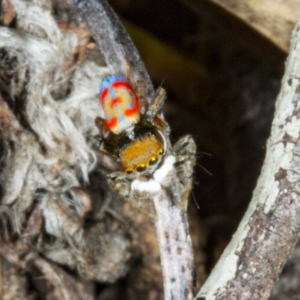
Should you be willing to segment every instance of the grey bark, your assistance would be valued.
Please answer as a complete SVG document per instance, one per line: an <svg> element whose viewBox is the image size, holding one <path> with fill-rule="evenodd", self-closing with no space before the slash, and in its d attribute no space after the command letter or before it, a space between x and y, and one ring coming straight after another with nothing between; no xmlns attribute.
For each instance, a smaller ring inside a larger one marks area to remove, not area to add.
<svg viewBox="0 0 300 300"><path fill-rule="evenodd" d="M299 166L300 160L300 121L299 117L300 97L300 21L299 19L292 36L290 52L287 60L285 74L282 81L282 86L276 102L276 109L272 126L271 135L267 143L267 152L262 170L250 204L234 236L196 298L209 300L216 299L236 299L240 300L247 299L268 299L272 288L297 241L299 236L300 218L300 188L299 184L300 178Z"/></svg>

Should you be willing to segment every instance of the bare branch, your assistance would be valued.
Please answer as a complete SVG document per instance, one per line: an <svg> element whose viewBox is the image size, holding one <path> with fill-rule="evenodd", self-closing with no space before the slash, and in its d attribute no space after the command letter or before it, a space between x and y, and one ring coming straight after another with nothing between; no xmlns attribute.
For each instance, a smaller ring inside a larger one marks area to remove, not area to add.
<svg viewBox="0 0 300 300"><path fill-rule="evenodd" d="M164 299L168 300L175 299L190 300L193 296L193 253L186 212L181 205L182 201L178 178L174 167L175 157L170 156L165 159L163 166L154 173L154 179L144 182L137 179L132 183L132 189L141 194L148 194L149 199L153 201L156 213L155 222L158 242L160 250L161 262L164 281Z"/></svg>
<svg viewBox="0 0 300 300"><path fill-rule="evenodd" d="M300 19L293 32L290 51L280 93L277 100L271 135L267 143L267 151L265 161L251 203L232 240L225 250L222 256L196 298L209 300L216 299L268 299L273 285L280 273L284 264L289 257L299 236L300 218L299 182L300 178L299 166L300 158L300 121L299 117L300 97Z"/></svg>

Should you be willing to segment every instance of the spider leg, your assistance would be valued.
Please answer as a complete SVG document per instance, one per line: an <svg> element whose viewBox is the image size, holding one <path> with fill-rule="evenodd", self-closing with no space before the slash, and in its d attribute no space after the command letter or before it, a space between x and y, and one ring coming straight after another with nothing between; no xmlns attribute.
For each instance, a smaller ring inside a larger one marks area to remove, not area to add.
<svg viewBox="0 0 300 300"><path fill-rule="evenodd" d="M141 80L140 79L137 83L137 89L136 89L139 100L139 109L141 114L144 115L146 112L148 108L148 104L146 95L146 91L144 82Z"/></svg>
<svg viewBox="0 0 300 300"><path fill-rule="evenodd" d="M105 123L105 120L99 117L96 117L95 121L95 125L96 125L99 131L100 136L104 139L107 139L111 132Z"/></svg>
<svg viewBox="0 0 300 300"><path fill-rule="evenodd" d="M116 159L118 159L117 150L116 152L117 146L117 138L109 129L105 123L104 119L97 117L95 121L95 123L99 131L99 135L95 136L94 137L94 145L97 149L100 152L106 155L108 155Z"/></svg>
<svg viewBox="0 0 300 300"><path fill-rule="evenodd" d="M180 184L181 194L181 205L185 212L187 208L189 195L192 188L193 180L193 171L196 161L196 145L193 139L190 135L186 135L181 138L177 141L173 147L173 152L176 158L175 169L176 167L177 176L179 180Z"/></svg>
<svg viewBox="0 0 300 300"><path fill-rule="evenodd" d="M147 112L147 118L150 122L151 121L157 116L161 113L163 105L165 101L166 97L166 91L162 88L161 87L157 90L156 95L156 96L153 103L152 103Z"/></svg>
<svg viewBox="0 0 300 300"><path fill-rule="evenodd" d="M107 176L108 180L108 184L112 190L116 192L123 198L127 201L129 201L131 205L149 217L154 218L155 214L153 204L151 200L151 196L145 194L141 194L136 191L132 189L132 184L136 175L129 174L119 171L111 173Z"/></svg>

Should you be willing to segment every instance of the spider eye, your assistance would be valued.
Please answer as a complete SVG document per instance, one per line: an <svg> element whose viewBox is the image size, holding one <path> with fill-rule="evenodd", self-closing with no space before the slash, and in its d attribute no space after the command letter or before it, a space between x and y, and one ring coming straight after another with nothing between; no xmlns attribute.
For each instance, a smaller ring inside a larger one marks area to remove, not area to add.
<svg viewBox="0 0 300 300"><path fill-rule="evenodd" d="M142 164L138 166L137 169L138 172L142 172L146 170L147 169L146 165Z"/></svg>
<svg viewBox="0 0 300 300"><path fill-rule="evenodd" d="M127 169L126 172L128 174L132 174L133 172L133 170L131 169Z"/></svg>
<svg viewBox="0 0 300 300"><path fill-rule="evenodd" d="M149 163L150 166L155 165L157 163L158 159L158 158L154 156L150 158Z"/></svg>
<svg viewBox="0 0 300 300"><path fill-rule="evenodd" d="M158 155L163 155L164 153L164 149L160 149L158 153L160 154Z"/></svg>

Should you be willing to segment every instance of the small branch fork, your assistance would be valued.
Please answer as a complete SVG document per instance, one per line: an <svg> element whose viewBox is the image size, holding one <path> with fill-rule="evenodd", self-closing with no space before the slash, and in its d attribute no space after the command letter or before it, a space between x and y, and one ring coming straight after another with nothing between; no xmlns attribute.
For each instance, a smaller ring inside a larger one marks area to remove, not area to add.
<svg viewBox="0 0 300 300"><path fill-rule="evenodd" d="M276 107L272 128L271 135L267 143L267 151L265 161L251 202L247 211L230 243L225 250L222 256L196 298L198 300L234 299L243 300L256 300L269 299L270 292L284 265L291 253L299 237L300 220L300 140L300 20L300 18L293 32L290 51L280 93L277 98Z"/></svg>

